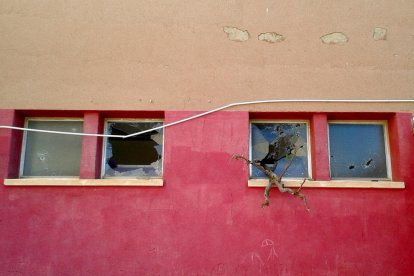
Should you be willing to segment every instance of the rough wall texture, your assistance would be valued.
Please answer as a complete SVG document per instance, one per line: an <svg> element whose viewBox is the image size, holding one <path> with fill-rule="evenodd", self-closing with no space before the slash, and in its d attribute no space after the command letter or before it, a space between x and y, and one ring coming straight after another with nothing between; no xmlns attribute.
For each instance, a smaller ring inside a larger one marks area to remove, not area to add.
<svg viewBox="0 0 414 276"><path fill-rule="evenodd" d="M321 37L322 42L326 44L344 44L348 42L348 38L344 33L340 32L337 32L333 33L327 34Z"/></svg>
<svg viewBox="0 0 414 276"><path fill-rule="evenodd" d="M241 42L246 41L248 40L250 36L248 32L248 31L239 29L234 27L225 26L224 28L223 26L223 30L227 35L229 39L229 40Z"/></svg>
<svg viewBox="0 0 414 276"><path fill-rule="evenodd" d="M387 30L383 28L379 27L375 27L377 28L374 28L373 37L376 40L386 40L386 36Z"/></svg>
<svg viewBox="0 0 414 276"><path fill-rule="evenodd" d="M272 191L270 208L261 209L260 204L263 198L263 188L247 188L247 167L241 162L230 159L233 153L248 153L248 112L224 112L165 129L165 187L64 187L0 187L0 275L412 275L414 271L413 260L414 253L413 228L414 161L407 155L400 159L407 188L402 190L338 189L304 189L312 210L310 214L306 212L301 201L290 196ZM401 151L413 152L414 138L405 117L400 129L393 123L391 128L400 132L394 139L401 141ZM166 123L195 114L186 112L166 112ZM2 142L0 154L6 148Z"/></svg>
<svg viewBox="0 0 414 276"><path fill-rule="evenodd" d="M122 3L106 1L7 1L0 2L0 108L172 110L205 110L233 102L260 99L299 98L413 98L413 58L414 2L401 0L376 2L355 0L338 2L324 1L208 1L196 2L174 1L122 1ZM283 105L244 106L242 110L346 110L397 111L414 110L413 104L344 105L297 104ZM224 26L233 26L249 32L253 38L267 31L276 31L288 38L282 43L269 44L253 39L240 43L229 40L223 30ZM340 46L322 44L320 37L331 32L344 32L349 38L349 42ZM377 41L372 38L374 27L387 28L387 41Z"/></svg>
<svg viewBox="0 0 414 276"><path fill-rule="evenodd" d="M276 33L277 32L265 32L267 33L262 33L258 36L258 40L267 42L272 43L274 43L284 41L284 36Z"/></svg>
<svg viewBox="0 0 414 276"><path fill-rule="evenodd" d="M171 122L190 114L173 110L205 110L233 102L286 98L334 98L362 99L413 98L414 76L414 38L414 2L401 0L369 1L245 1L79 1L42 1L0 0L0 108L12 109L167 110L166 121ZM301 201L273 192L271 208L259 209L264 189L248 188L246 166L229 158L236 152L248 153L248 113L217 114L165 130L171 142L165 145L165 186L156 188L0 187L0 275L320 275L414 275L413 211L414 173L413 151L414 139L406 119L404 133L392 134L402 158L399 163L407 189L401 190L306 189L312 214L305 213ZM246 106L234 109L256 111L414 111L411 104L289 104ZM226 25L248 31L252 38L268 31L276 31L287 38L281 43L270 44L253 38L240 43L229 40L223 29ZM333 32L344 32L350 40L344 45L322 44L320 37ZM0 155L8 157L18 144L14 141L11 146L0 143ZM376 40L372 30L379 26L387 30L385 40ZM8 164L0 163L0 171L9 172ZM0 140L12 131L0 130ZM12 125L14 120L0 118L2 122ZM95 176L85 168L84 176ZM18 167L18 158L11 163Z"/></svg>

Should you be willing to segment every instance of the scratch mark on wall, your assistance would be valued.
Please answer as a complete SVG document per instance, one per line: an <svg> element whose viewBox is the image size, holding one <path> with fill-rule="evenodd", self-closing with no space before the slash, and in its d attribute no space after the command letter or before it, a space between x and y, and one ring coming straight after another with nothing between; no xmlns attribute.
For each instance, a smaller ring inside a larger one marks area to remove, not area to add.
<svg viewBox="0 0 414 276"><path fill-rule="evenodd" d="M266 239L262 241L261 247L269 247L270 249L267 259L267 262L271 261L278 257L278 256L274 247L274 241L273 241L269 239Z"/></svg>

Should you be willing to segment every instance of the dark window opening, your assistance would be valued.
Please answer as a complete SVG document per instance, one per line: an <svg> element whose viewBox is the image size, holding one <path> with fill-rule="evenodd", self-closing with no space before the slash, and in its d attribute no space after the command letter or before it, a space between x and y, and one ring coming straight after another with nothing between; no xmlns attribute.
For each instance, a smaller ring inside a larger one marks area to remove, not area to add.
<svg viewBox="0 0 414 276"><path fill-rule="evenodd" d="M128 138L108 138L105 147L105 177L151 177L160 176L162 172L163 138L163 132L161 128L150 132ZM116 135L127 135L143 131L157 127L162 126L162 122L126 122L107 122L107 134Z"/></svg>

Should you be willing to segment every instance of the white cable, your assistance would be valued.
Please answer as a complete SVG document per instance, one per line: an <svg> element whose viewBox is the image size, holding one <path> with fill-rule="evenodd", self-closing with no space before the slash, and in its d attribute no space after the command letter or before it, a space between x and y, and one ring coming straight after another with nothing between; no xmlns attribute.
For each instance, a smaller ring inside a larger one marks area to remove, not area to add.
<svg viewBox="0 0 414 276"><path fill-rule="evenodd" d="M0 126L0 130L2 128L9 129L27 131L44 133L59 134L69 135L80 136L85 136L104 137L115 137L124 138L124 136L122 135L111 135L99 134L85 133L69 132L59 131L45 130L29 128L18 127L10 126Z"/></svg>
<svg viewBox="0 0 414 276"><path fill-rule="evenodd" d="M311 103L414 103L414 99L377 99L371 100L339 99L333 100L335 99L282 99L284 100L278 99L280 100L263 100L233 103L220 107L189 117L167 124L139 132L126 135L95 134L89 133L78 133L58 131L44 130L28 128L17 127L11 126L0 126L0 128L37 132L46 133L59 134L72 135L83 136L106 137L123 138L127 138L139 135L168 127L189 121L219 111L232 107L246 105L269 103L298 103L302 102Z"/></svg>

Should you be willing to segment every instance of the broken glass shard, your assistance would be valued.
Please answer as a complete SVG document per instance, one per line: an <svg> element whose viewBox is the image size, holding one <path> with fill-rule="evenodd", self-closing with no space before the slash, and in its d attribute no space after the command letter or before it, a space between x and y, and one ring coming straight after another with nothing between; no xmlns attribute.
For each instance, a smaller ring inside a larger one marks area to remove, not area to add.
<svg viewBox="0 0 414 276"><path fill-rule="evenodd" d="M289 177L305 178L309 176L308 171L308 149L307 124L295 122L293 123L269 123L251 123L251 158L254 160L259 160L263 167L274 172L279 175L293 158L292 163L284 176ZM254 167L251 167L251 176L255 178L262 178L266 177L261 171Z"/></svg>
<svg viewBox="0 0 414 276"><path fill-rule="evenodd" d="M111 137L106 139L105 154L105 177L152 177L161 176L162 172L163 138L163 130L159 129L146 133L126 138ZM162 122L137 122L115 121L109 121L107 124L107 134L116 135L127 135L162 126Z"/></svg>

